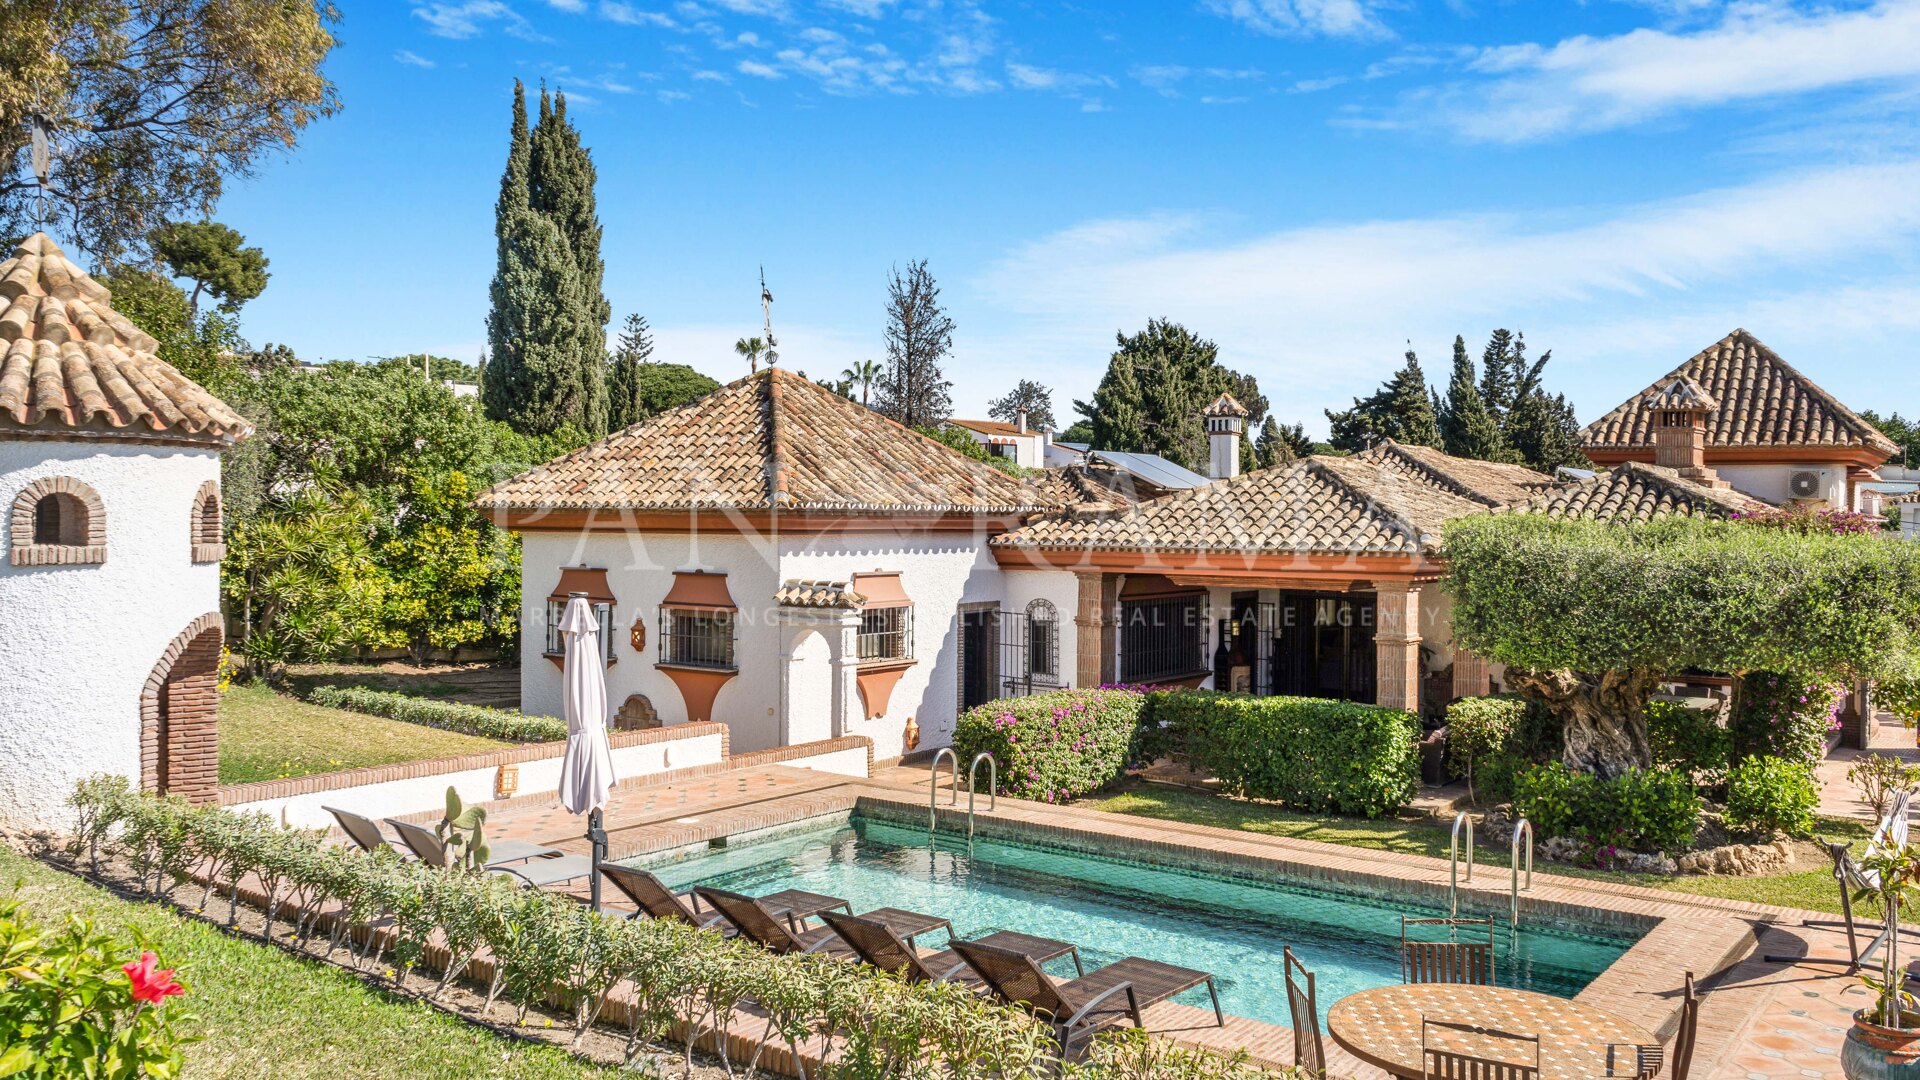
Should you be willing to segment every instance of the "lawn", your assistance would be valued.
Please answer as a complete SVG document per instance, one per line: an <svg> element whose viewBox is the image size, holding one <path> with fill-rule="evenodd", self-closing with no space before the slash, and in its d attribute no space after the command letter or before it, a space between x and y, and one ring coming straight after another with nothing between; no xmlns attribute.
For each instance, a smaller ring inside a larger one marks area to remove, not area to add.
<svg viewBox="0 0 1920 1080"><path fill-rule="evenodd" d="M226 784L292 777L352 768L437 758L506 747L513 744L355 712L322 707L274 691L263 685L234 685L222 697L219 722L219 782Z"/></svg>
<svg viewBox="0 0 1920 1080"><path fill-rule="evenodd" d="M1267 804L1248 802L1172 786L1128 781L1104 795L1077 804L1089 809L1372 849L1448 858L1450 838L1450 824L1433 818L1397 818L1374 820L1294 813ZM1622 873L1536 864L1536 868L1547 872L1608 880L1670 891L1837 913L1840 898L1829 870L1818 869L1756 877L1680 876ZM1870 830L1866 823L1822 818L1818 834L1827 839L1852 841L1857 855L1863 849ZM1485 844L1476 850L1476 864L1506 867L1510 861L1506 844Z"/></svg>
<svg viewBox="0 0 1920 1080"><path fill-rule="evenodd" d="M22 902L29 917L43 925L56 925L70 914L92 919L98 927L123 938L134 928L144 933L165 967L177 967L190 992L177 1000L196 1017L183 1030L204 1039L183 1047L190 1077L360 1078L404 1080L481 1077L520 1080L612 1077L621 1071L581 1061L552 1046L503 1037L439 1010L371 988L345 971L226 933L160 904L129 901L85 881L0 847L0 893Z"/></svg>

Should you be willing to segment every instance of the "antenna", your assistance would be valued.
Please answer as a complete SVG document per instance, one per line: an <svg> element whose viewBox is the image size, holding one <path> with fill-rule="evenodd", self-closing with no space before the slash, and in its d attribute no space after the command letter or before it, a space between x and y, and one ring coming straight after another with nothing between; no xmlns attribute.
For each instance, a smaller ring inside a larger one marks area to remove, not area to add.
<svg viewBox="0 0 1920 1080"><path fill-rule="evenodd" d="M31 166L36 178L38 189L35 200L35 219L37 227L44 229L47 217L50 182L51 153L48 125L45 116L37 111L29 117L31 149Z"/></svg>
<svg viewBox="0 0 1920 1080"><path fill-rule="evenodd" d="M770 308L773 298L766 284L763 265L760 270L761 301L763 312L763 332L765 346L770 367L777 363L777 355L774 350L777 343L771 330Z"/></svg>

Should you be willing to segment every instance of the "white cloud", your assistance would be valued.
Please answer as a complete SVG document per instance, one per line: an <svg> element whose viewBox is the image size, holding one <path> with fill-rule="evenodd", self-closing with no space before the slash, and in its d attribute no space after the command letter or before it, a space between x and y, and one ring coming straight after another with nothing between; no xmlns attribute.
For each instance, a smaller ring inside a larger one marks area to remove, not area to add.
<svg viewBox="0 0 1920 1080"><path fill-rule="evenodd" d="M779 79L784 77L780 71L766 64L749 59L740 61L737 65L737 69L740 73L764 79Z"/></svg>
<svg viewBox="0 0 1920 1080"><path fill-rule="evenodd" d="M691 99L691 94L684 91L669 89L656 90L656 98L663 104L671 104Z"/></svg>
<svg viewBox="0 0 1920 1080"><path fill-rule="evenodd" d="M899 0L823 0L823 6L844 11L862 18L877 19L884 16Z"/></svg>
<svg viewBox="0 0 1920 1080"><path fill-rule="evenodd" d="M551 7L569 13L581 13L587 10L587 0L544 0Z"/></svg>
<svg viewBox="0 0 1920 1080"><path fill-rule="evenodd" d="M713 70L704 69L692 72L691 78L696 81L716 82L722 84L730 83L731 79L724 73Z"/></svg>
<svg viewBox="0 0 1920 1080"><path fill-rule="evenodd" d="M1470 64L1471 73L1488 78L1449 87L1414 102L1416 112L1435 112L1442 121L1469 138L1511 143L1569 132L1616 128L1677 111L1871 83L1920 81L1920 0L1886 0L1864 9L1823 8L1806 14L1777 1L1731 4L1712 26L1685 33L1642 28L1615 37L1573 37L1549 46L1527 44L1484 49Z"/></svg>
<svg viewBox="0 0 1920 1080"><path fill-rule="evenodd" d="M1366 0L1207 0L1205 7L1214 14L1230 18L1258 32L1275 36L1318 35L1348 37L1383 37L1390 33L1373 12L1374 4Z"/></svg>
<svg viewBox="0 0 1920 1080"><path fill-rule="evenodd" d="M1330 76L1322 78L1298 80L1292 85L1291 90L1296 93L1315 93L1334 88L1349 81L1347 76Z"/></svg>
<svg viewBox="0 0 1920 1080"><path fill-rule="evenodd" d="M507 33L529 40L544 40L519 13L501 0L465 0L459 3L444 2L416 3L412 10L413 15L423 20L433 35L461 40L478 35L488 24L499 23Z"/></svg>
<svg viewBox="0 0 1920 1080"><path fill-rule="evenodd" d="M409 50L401 49L392 56L394 60L402 64L427 69L436 68L436 63Z"/></svg>
<svg viewBox="0 0 1920 1080"><path fill-rule="evenodd" d="M677 24L671 17L662 13L638 8L621 0L603 0L598 9L599 16L608 21L623 25L652 26L664 29L676 28Z"/></svg>
<svg viewBox="0 0 1920 1080"><path fill-rule="evenodd" d="M1219 222L1197 215L1171 214L1088 222L1013 251L971 286L986 304L1002 313L996 339L972 345L1017 366L1043 363L1090 389L1115 328L1136 328L1155 315L1181 321L1221 343L1224 362L1269 381L1284 376L1290 416L1304 420L1373 386L1411 338L1430 361L1441 361L1453 335L1517 324L1571 369L1582 354L1607 361L1585 372L1584 406L1604 408L1628 392L1739 324L1789 341L1819 315L1823 297L1843 298L1848 324L1865 323L1920 294L1920 273L1900 261L1920 237L1920 162L1830 168L1672 200L1553 216L1477 215L1303 226L1242 239L1216 240ZM1664 330L1639 338L1607 337L1605 326L1626 321ZM1624 380L1614 361L1645 357ZM1898 322L1920 323L1920 313L1908 308Z"/></svg>

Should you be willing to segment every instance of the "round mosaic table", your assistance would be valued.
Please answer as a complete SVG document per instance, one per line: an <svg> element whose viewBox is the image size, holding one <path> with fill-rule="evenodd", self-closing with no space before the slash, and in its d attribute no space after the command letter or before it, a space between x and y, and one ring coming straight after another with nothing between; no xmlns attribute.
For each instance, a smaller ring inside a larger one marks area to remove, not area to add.
<svg viewBox="0 0 1920 1080"><path fill-rule="evenodd" d="M1422 1076L1422 1018L1497 1029L1517 1034L1540 1036L1541 1080L1593 1080L1607 1075L1609 1045L1619 1045L1622 1062L1632 1062L1631 1045L1652 1045L1658 1040L1643 1028L1605 1012L1564 998L1519 989L1455 984L1421 984L1375 988L1346 996L1329 1009L1326 1028L1336 1043L1361 1060L1397 1076L1419 1080ZM1472 1037L1450 1032L1445 1035L1445 1049L1510 1058L1514 1044L1503 1039L1479 1045Z"/></svg>

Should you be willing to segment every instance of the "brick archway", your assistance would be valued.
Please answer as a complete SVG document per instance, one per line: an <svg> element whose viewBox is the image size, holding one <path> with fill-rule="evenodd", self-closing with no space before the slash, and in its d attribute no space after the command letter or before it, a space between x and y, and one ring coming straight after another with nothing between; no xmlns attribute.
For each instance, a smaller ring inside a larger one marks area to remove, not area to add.
<svg viewBox="0 0 1920 1080"><path fill-rule="evenodd" d="M218 789L218 745L217 740L218 674L223 638L222 620L218 612L209 612L192 621L167 647L147 679L141 695L141 790L180 795L194 802L212 801Z"/></svg>

